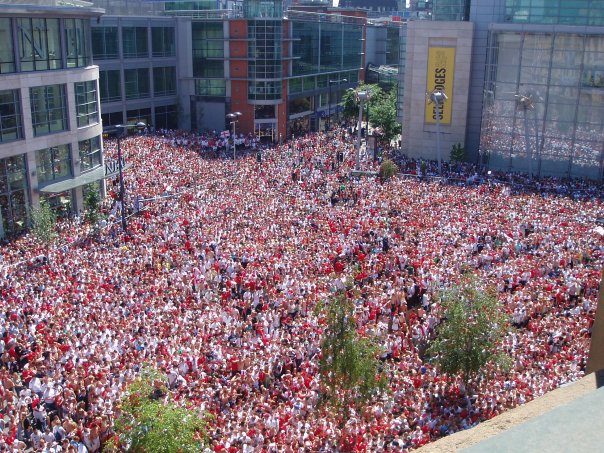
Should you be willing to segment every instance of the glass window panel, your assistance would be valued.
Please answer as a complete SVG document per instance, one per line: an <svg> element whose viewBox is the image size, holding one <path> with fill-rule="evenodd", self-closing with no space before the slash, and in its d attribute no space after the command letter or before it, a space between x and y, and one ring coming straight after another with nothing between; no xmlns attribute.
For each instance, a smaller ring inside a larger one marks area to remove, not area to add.
<svg viewBox="0 0 604 453"><path fill-rule="evenodd" d="M15 72L15 57L11 24L11 18L0 18L0 74Z"/></svg>
<svg viewBox="0 0 604 453"><path fill-rule="evenodd" d="M201 96L215 96L224 97L226 94L226 82L223 80L203 79L195 80L195 91L196 95Z"/></svg>
<svg viewBox="0 0 604 453"><path fill-rule="evenodd" d="M30 88L30 97L32 117L32 126L34 131L34 135L38 136L61 131L68 130L66 92L65 85L50 85Z"/></svg>
<svg viewBox="0 0 604 453"><path fill-rule="evenodd" d="M160 67L153 69L154 85L154 92L155 96L159 96L174 95L176 92L176 67Z"/></svg>
<svg viewBox="0 0 604 453"><path fill-rule="evenodd" d="M120 70L109 70L107 71L100 71L99 76L100 96L101 102L112 102L121 100L122 95L121 90Z"/></svg>
<svg viewBox="0 0 604 453"><path fill-rule="evenodd" d="M82 127L98 123L99 120L98 111L96 81L88 81L86 82L78 82L74 84L76 100L77 124L78 127Z"/></svg>
<svg viewBox="0 0 604 453"><path fill-rule="evenodd" d="M136 69L128 69L124 70L124 83L126 99L132 99L150 97L149 68L138 68Z"/></svg>
<svg viewBox="0 0 604 453"><path fill-rule="evenodd" d="M88 41L88 37L90 33L90 24L89 20L75 19L65 19L64 23L66 39L67 53L67 67L82 67L87 66L90 62L90 44Z"/></svg>
<svg viewBox="0 0 604 453"><path fill-rule="evenodd" d="M152 39L152 57L166 57L175 56L175 29L172 27L154 27L151 29Z"/></svg>
<svg viewBox="0 0 604 453"><path fill-rule="evenodd" d="M21 139L23 138L22 117L19 90L2 90L0 93L0 143Z"/></svg>
<svg viewBox="0 0 604 453"><path fill-rule="evenodd" d="M95 168L101 165L101 140L98 136L88 140L79 141L79 150L80 166L81 172L85 172Z"/></svg>
<svg viewBox="0 0 604 453"><path fill-rule="evenodd" d="M224 78L224 62L221 60L224 56L224 49L223 26L222 22L193 22L192 27L192 41L193 73L194 77L207 78Z"/></svg>
<svg viewBox="0 0 604 453"><path fill-rule="evenodd" d="M118 34L118 27L92 27L92 50L94 59L104 60L105 59L116 59L119 57Z"/></svg>
<svg viewBox="0 0 604 453"><path fill-rule="evenodd" d="M148 125L152 125L151 108L144 108L142 109L135 109L127 111L127 123L129 124L136 123L141 121Z"/></svg>
<svg viewBox="0 0 604 453"><path fill-rule="evenodd" d="M72 167L70 145L67 144L36 151L36 165L39 183L65 178L72 175Z"/></svg>
<svg viewBox="0 0 604 453"><path fill-rule="evenodd" d="M122 34L123 54L124 58L141 58L148 57L147 27L122 27Z"/></svg>
<svg viewBox="0 0 604 453"><path fill-rule="evenodd" d="M292 63L293 68L292 73L293 76L301 75L319 72L319 36L320 22L296 22L291 23L293 38L293 56L297 58Z"/></svg>
<svg viewBox="0 0 604 453"><path fill-rule="evenodd" d="M124 122L123 112L121 111L117 111L119 112L102 113L101 118L102 116L102 122L103 126L107 126L123 124Z"/></svg>
<svg viewBox="0 0 604 453"><path fill-rule="evenodd" d="M18 18L17 23L18 40L20 49L21 71L31 71L55 69L62 69L62 57L59 19L31 18Z"/></svg>
<svg viewBox="0 0 604 453"><path fill-rule="evenodd" d="M177 129L178 125L178 110L177 105L170 105L166 106L159 106L155 108L155 129L168 129L172 130Z"/></svg>

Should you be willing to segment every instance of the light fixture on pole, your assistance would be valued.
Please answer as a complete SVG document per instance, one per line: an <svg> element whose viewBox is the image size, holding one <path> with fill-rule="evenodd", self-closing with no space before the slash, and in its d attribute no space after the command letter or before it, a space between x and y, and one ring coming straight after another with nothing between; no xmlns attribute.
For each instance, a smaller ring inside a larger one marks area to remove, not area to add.
<svg viewBox="0 0 604 453"><path fill-rule="evenodd" d="M357 101L359 102L359 118L358 123L357 138L355 160L355 169L360 171L360 151L361 137L361 133L363 114L363 108L364 102L369 100L370 96L369 91L364 90L362 91L357 91L356 94Z"/></svg>
<svg viewBox="0 0 604 453"><path fill-rule="evenodd" d="M117 135L118 167L120 186L119 198L121 205L121 223L123 232L127 233L127 225L125 201L125 190L123 174L123 163L121 151L121 141L123 133L130 128L136 128L140 133L148 126L142 121L135 124L119 124L113 127L122 131Z"/></svg>
<svg viewBox="0 0 604 453"><path fill-rule="evenodd" d="M444 103L448 98L446 94L440 89L436 88L431 92L426 94L428 98L429 102L435 104L436 133L437 145L438 169L439 175L442 175L442 158L440 126L440 122Z"/></svg>
<svg viewBox="0 0 604 453"><path fill-rule="evenodd" d="M236 156L236 123L238 122L239 118L242 114L242 113L237 111L237 112L228 113L226 116L230 121L231 126L232 124L233 144L233 160L235 160Z"/></svg>
<svg viewBox="0 0 604 453"><path fill-rule="evenodd" d="M524 113L525 144L525 149L528 162L528 168L529 180L532 179L532 164L533 158L529 140L528 113L529 110L534 110L534 106L533 101L531 96L526 95L516 94L515 97L517 105Z"/></svg>
<svg viewBox="0 0 604 453"><path fill-rule="evenodd" d="M328 113L326 130L330 130L331 122L331 88L332 84L336 84L340 85L342 83L346 83L348 79L344 78L343 79L333 80L330 79L328 82ZM338 115L337 106L336 108L336 115Z"/></svg>

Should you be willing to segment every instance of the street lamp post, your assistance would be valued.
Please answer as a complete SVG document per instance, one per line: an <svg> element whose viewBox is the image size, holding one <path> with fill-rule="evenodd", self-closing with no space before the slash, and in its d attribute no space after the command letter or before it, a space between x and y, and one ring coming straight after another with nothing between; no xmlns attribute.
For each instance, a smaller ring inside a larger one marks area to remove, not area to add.
<svg viewBox="0 0 604 453"><path fill-rule="evenodd" d="M121 141L122 135L127 129L132 128L136 128L140 133L148 126L143 122L138 122L135 124L127 124L123 125L119 124L115 126L117 129L121 129L122 133L118 134L117 138L118 164L118 168L120 184L120 194L119 196L121 204L121 222L122 230L125 234L127 231L127 224L125 202L125 190L123 174L123 165L121 151Z"/></svg>
<svg viewBox="0 0 604 453"><path fill-rule="evenodd" d="M363 106L364 102L369 100L370 96L369 91L357 91L356 94L357 99L359 102L359 118L358 123L357 138L355 160L355 169L360 171L360 151L361 137L361 133L363 114Z"/></svg>
<svg viewBox="0 0 604 453"><path fill-rule="evenodd" d="M348 79L344 78L343 79L333 80L330 79L328 82L328 112L327 125L326 129L330 131L331 121L331 88L332 84L338 84L338 86L342 83L346 83ZM338 115L337 108L336 106L336 115Z"/></svg>
<svg viewBox="0 0 604 453"><path fill-rule="evenodd" d="M238 112L233 112L226 115L226 116L230 121L231 126L232 124L233 144L233 160L235 160L236 156L236 123L238 122L239 118L242 114L243 113L236 111Z"/></svg>
<svg viewBox="0 0 604 453"><path fill-rule="evenodd" d="M529 137L528 114L528 110L534 110L534 105L531 97L526 95L521 95L519 94L515 96L518 107L523 110L524 114L524 121L525 143L525 150L528 162L528 168L529 180L532 180L533 173L532 168L532 160L533 162L532 150L530 144Z"/></svg>
<svg viewBox="0 0 604 453"><path fill-rule="evenodd" d="M428 94L430 103L434 103L436 112L435 116L436 122L436 135L437 147L438 167L438 171L439 175L442 175L442 155L440 129L441 111L441 107L448 98L444 92L440 89L436 89L429 93Z"/></svg>

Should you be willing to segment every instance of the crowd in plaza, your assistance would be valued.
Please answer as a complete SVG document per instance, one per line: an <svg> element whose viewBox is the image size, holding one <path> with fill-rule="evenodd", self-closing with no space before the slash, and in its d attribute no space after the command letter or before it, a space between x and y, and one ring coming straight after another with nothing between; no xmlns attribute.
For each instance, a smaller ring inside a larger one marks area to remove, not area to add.
<svg viewBox="0 0 604 453"><path fill-rule="evenodd" d="M0 248L0 451L99 452L111 435L120 397L145 364L164 373L172 401L214 415L209 424L210 452L362 452L407 451L454 432L468 428L584 376L602 263L602 237L593 231L604 210L598 187L581 182L582 197L557 193L575 183L544 179L528 190L480 174L481 184L447 184L434 178L398 177L382 182L373 177L349 178L355 154L351 138L342 130L332 135L310 134L263 150L261 158L250 154L233 159L206 158L199 136L166 131L122 140L122 151L131 166L124 175L128 199L147 199L139 213L128 218L128 234L123 234L109 195L103 208L110 218L98 235L82 218L61 222L57 241L49 248L28 234ZM472 269L481 285L494 287L515 328L504 340L503 349L514 361L508 374L492 369L468 391L460 377L442 375L423 353L443 315L436 296L440 289L455 285L464 269ZM378 341L390 391L344 421L340 414L317 404L320 399L318 365L324 320L314 308L352 281L357 331ZM466 179L477 176L474 167L446 166L446 171ZM422 177L421 163L401 157L403 172ZM108 195L117 193L119 183L108 181ZM106 154L115 153L115 142L105 142ZM365 161L362 168L376 170L377 162Z"/></svg>

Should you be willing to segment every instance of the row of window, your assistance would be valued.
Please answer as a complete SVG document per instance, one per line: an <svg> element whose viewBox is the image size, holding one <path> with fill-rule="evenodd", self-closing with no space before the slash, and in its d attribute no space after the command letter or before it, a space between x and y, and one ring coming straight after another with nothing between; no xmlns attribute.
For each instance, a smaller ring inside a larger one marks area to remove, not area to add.
<svg viewBox="0 0 604 453"><path fill-rule="evenodd" d="M165 106L155 106L154 111L155 115L153 116L151 108L145 108L129 110L126 113L126 120L125 122L123 112L102 113L102 119L104 126L127 123L132 124L141 121L149 125L156 130L163 129L178 129L178 110L177 105L169 105Z"/></svg>
<svg viewBox="0 0 604 453"><path fill-rule="evenodd" d="M297 57L293 62L292 75L297 76L322 72L328 72L346 69L360 69L362 61L362 42L363 32L362 27L348 24L336 24L316 22L292 22L293 36L293 56Z"/></svg>
<svg viewBox="0 0 604 453"><path fill-rule="evenodd" d="M70 144L65 144L39 150L35 151L36 167L39 184L43 184L51 181L58 180L73 176L73 170L71 148ZM100 136L78 142L78 149L81 174L89 171L101 165L101 141Z"/></svg>
<svg viewBox="0 0 604 453"><path fill-rule="evenodd" d="M52 70L88 66L91 60L90 44L89 40L90 32L90 22L84 19L32 18L12 18L0 17L0 74L22 71L35 71ZM16 42L12 36L17 36Z"/></svg>
<svg viewBox="0 0 604 453"><path fill-rule="evenodd" d="M101 102L105 103L109 102L120 101L124 95L126 99L135 99L151 97L150 68L135 68L133 69L125 69L123 74L124 80L123 85L121 82L121 74L120 70L112 70L100 71L99 78L100 94ZM153 90L154 96L176 95L176 67L157 67L152 69L153 79ZM124 87L124 93L122 93L122 84Z"/></svg>
<svg viewBox="0 0 604 453"><path fill-rule="evenodd" d="M69 130L67 93L65 84L57 84L29 88L32 125L34 136L39 136ZM19 90L1 90L0 95L0 143L18 140L24 138L21 97ZM96 85L96 81L74 82L77 126L79 128L98 123L99 119Z"/></svg>
<svg viewBox="0 0 604 453"><path fill-rule="evenodd" d="M305 91L312 91L316 89L322 89L329 86L329 82L331 81L332 94L336 92L342 85L356 84L358 81L358 71L352 71L336 74L326 74L317 76L313 76L294 78L289 80L288 84L289 94L304 92Z"/></svg>
<svg viewBox="0 0 604 453"><path fill-rule="evenodd" d="M92 39L93 43L92 48L93 57L98 60L115 59L120 58L120 40L118 27L92 27ZM121 58L149 58L149 28L144 26L142 27L121 27ZM176 55L175 40L175 31L174 27L153 27L150 29L151 41L151 57L172 57Z"/></svg>

